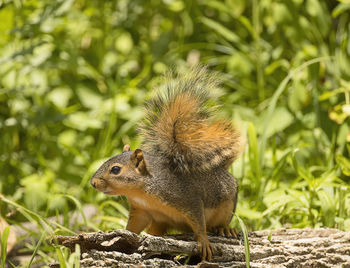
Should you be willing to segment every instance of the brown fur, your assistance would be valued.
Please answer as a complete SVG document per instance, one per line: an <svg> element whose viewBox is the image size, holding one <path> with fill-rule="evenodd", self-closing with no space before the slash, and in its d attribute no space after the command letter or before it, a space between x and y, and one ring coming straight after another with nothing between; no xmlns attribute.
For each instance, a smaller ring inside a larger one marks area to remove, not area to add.
<svg viewBox="0 0 350 268"><path fill-rule="evenodd" d="M182 231L193 231L198 244L198 249L204 259L211 260L213 251L207 237L207 230L226 235L234 235L233 231L227 227L236 208L238 185L233 176L226 171L237 156L240 149L238 132L232 128L231 123L225 120L213 120L212 115L213 111L207 107L209 91L216 85L204 69L195 69L188 74L169 82L165 96L160 94L148 103L146 121L140 128L145 140L145 151L138 149L131 151L129 145L124 146L123 153L108 160L99 168L91 179L91 184L98 190L110 195L126 195L130 203L130 214L126 229L138 233L145 229L150 233L156 235L163 235L170 229L176 229Z"/></svg>
<svg viewBox="0 0 350 268"><path fill-rule="evenodd" d="M145 148L149 153L157 155L162 155L168 162L176 173L204 172L219 166L223 166L228 167L237 157L241 149L239 133L233 128L231 123L226 120L214 120L212 114L216 111L207 107L209 98L210 92L216 85L212 78L205 69L196 68L183 77L174 79L179 83L173 83L169 82L166 92L161 91L155 98L148 103L147 110L146 123L140 125L141 134L144 136Z"/></svg>

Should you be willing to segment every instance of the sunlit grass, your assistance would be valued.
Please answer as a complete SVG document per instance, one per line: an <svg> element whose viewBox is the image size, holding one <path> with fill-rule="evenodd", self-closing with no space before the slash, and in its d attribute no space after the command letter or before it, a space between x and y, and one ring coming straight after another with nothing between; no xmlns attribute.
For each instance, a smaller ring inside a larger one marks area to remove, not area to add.
<svg viewBox="0 0 350 268"><path fill-rule="evenodd" d="M7 251L7 243L9 235L10 230L10 226L6 226L2 232L0 234L0 242L1 250L0 248L1 255L0 259L1 263L0 264L1 268L4 268L5 266Z"/></svg>

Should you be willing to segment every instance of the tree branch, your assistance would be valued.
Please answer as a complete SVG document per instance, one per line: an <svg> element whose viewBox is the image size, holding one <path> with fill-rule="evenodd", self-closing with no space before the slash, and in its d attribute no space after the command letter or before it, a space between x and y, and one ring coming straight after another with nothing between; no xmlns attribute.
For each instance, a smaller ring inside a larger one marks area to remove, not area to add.
<svg viewBox="0 0 350 268"><path fill-rule="evenodd" d="M143 265L147 267L171 267L185 265L189 267L195 267L200 261L197 249L197 245L192 234L171 235L163 237L157 237L146 234L142 237L125 230L117 230L107 233L86 233L76 236L56 236L57 243L74 250L76 244L80 245L82 254L81 263L82 267L91 267L95 266L104 267L116 266L121 267L129 267L133 265ZM334 265L343 265L350 268L350 233L334 229L320 228L322 229L281 229L273 231L266 230L249 233L250 255L250 267L270 267L274 265L278 267L334 267ZM211 263L201 263L199 267L246 267L244 245L241 234L238 239L208 235L215 254ZM50 267L58 267L56 263Z"/></svg>

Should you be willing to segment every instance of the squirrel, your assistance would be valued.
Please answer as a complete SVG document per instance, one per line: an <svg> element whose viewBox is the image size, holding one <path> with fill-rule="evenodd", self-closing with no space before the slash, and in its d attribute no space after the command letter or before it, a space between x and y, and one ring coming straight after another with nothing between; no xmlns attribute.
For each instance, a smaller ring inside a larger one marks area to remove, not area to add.
<svg viewBox="0 0 350 268"><path fill-rule="evenodd" d="M125 145L122 153L115 156L103 163L90 180L93 187L108 195L123 195L127 197L130 205L130 212L126 229L138 234L147 228L149 234L162 236L170 229L182 231L193 231L197 242L198 250L204 260L211 260L213 255L213 249L207 237L207 230L216 234L228 236L236 236L235 230L227 227L231 220L235 211L237 200L238 185L236 180L227 170L237 157L241 149L239 133L228 120L214 118L216 107L210 104L210 91L218 85L215 76L210 75L205 67L197 67L190 70L187 74L174 76L168 80L163 90L158 91L158 94L145 105L146 114L144 122L138 127L144 140L143 145L139 148L131 151L129 145Z"/></svg>

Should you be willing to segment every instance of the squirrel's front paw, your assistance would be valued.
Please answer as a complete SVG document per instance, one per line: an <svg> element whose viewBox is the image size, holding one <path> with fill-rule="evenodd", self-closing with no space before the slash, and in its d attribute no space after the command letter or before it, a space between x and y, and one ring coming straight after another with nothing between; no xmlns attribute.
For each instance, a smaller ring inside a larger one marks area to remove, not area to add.
<svg viewBox="0 0 350 268"><path fill-rule="evenodd" d="M197 246L198 246L198 250L201 254L202 256L202 260L205 260L210 261L212 259L213 251L212 247L208 239L206 238L202 238L204 239L199 240Z"/></svg>

